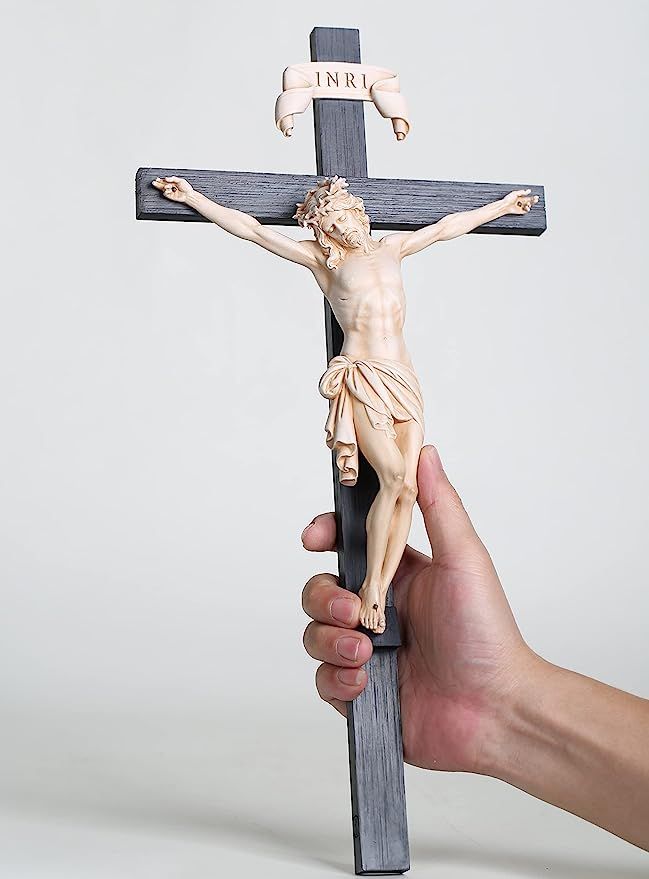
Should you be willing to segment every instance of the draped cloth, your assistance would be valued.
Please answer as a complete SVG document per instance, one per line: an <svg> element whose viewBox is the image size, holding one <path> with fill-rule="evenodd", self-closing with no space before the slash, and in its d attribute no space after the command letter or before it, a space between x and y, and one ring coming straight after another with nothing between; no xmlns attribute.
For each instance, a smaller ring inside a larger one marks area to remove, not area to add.
<svg viewBox="0 0 649 879"><path fill-rule="evenodd" d="M356 484L359 464L358 446L353 416L352 397L364 404L368 417L374 428L385 431L392 439L397 438L393 423L415 420L424 431L423 401L419 382L413 370L401 362L388 359L358 359L342 354L331 359L319 382L319 393L329 400L329 412L325 426L327 446L335 452L340 482L351 487Z"/></svg>

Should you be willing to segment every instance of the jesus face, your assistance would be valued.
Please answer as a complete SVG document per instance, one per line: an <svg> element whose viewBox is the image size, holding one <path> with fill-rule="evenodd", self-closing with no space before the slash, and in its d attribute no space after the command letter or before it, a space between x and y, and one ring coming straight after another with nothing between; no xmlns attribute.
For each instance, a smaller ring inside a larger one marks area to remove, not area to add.
<svg viewBox="0 0 649 879"><path fill-rule="evenodd" d="M342 209L328 211L321 221L320 227L323 232L345 248L356 248L363 247L368 237L366 230L354 211Z"/></svg>

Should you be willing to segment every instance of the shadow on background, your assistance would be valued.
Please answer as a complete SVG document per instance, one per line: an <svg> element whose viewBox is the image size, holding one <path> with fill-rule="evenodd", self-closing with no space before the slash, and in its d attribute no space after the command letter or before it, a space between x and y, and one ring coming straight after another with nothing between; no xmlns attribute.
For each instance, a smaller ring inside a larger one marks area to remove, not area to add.
<svg viewBox="0 0 649 879"><path fill-rule="evenodd" d="M0 804L13 813L71 823L88 828L135 832L150 831L186 842L194 836L202 845L213 844L216 871L225 846L243 857L246 853L279 862L322 866L338 875L353 876L353 859L345 736L333 718L330 727L319 721L319 704L314 703L312 717L307 709L300 716L240 707L211 717L105 716L65 716L59 724L37 724L33 718L16 718L13 724L5 721ZM649 866L624 865L612 855L605 861L584 848L584 857L566 855L557 843L554 857L550 839L546 853L520 851L523 841L481 847L471 841L454 845L443 839L438 844L420 830L410 838L413 876L418 869L444 877L444 866L488 871L490 875L575 879L648 879ZM638 848L628 855L644 857Z"/></svg>
<svg viewBox="0 0 649 879"><path fill-rule="evenodd" d="M339 875L353 875L353 854L349 835L329 832L318 822L316 813L311 813L310 823L292 827L280 820L274 821L263 808L246 810L217 807L204 810L183 808L178 804L136 802L83 804L61 799L57 801L12 802L13 808L94 826L151 830L188 836L210 837L217 849L224 845L239 851L247 851L276 861L319 864ZM413 870L429 867L439 870L447 866L477 869L482 868L507 876L536 878L550 875L558 879L647 879L649 868L622 866L618 863L594 863L576 859L556 858L549 852L547 857L495 848L468 849L457 846L434 846L411 839L411 866ZM331 852L347 853L347 858L333 858Z"/></svg>
<svg viewBox="0 0 649 879"><path fill-rule="evenodd" d="M442 868L449 865L470 867L474 869L482 867L498 872L504 876L527 877L531 879L550 876L554 879L637 879L647 879L649 875L649 855L646 867L621 867L619 863L599 864L582 860L563 858L554 858L549 851L547 857L542 857L536 853L525 853L483 848L470 850L449 846L434 846L422 845L413 840L411 847L411 862L413 866Z"/></svg>

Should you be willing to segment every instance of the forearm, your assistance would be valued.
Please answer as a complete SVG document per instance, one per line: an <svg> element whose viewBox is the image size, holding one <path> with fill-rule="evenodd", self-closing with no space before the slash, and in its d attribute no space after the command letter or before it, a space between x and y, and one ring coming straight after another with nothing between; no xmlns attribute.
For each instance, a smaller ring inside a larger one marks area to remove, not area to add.
<svg viewBox="0 0 649 879"><path fill-rule="evenodd" d="M448 240L469 232L479 226L485 223L503 216L509 211L501 199L476 209L449 214L443 217L438 223L439 233L437 240Z"/></svg>
<svg viewBox="0 0 649 879"><path fill-rule="evenodd" d="M509 706L504 706L487 749L485 773L502 779L545 801L569 811L643 848L649 848L649 701L538 659Z"/></svg>
<svg viewBox="0 0 649 879"><path fill-rule="evenodd" d="M251 240L262 225L253 217L243 212L225 207L215 202L198 192L193 191L187 196L186 203L200 214L226 231L238 237Z"/></svg>

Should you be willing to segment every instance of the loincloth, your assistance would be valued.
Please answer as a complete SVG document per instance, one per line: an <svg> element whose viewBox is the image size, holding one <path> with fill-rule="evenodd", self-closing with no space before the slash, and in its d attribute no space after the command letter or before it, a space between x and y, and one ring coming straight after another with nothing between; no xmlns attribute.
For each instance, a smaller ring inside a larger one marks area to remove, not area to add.
<svg viewBox="0 0 649 879"><path fill-rule="evenodd" d="M352 396L363 403L370 421L376 429L385 430L391 438L397 438L393 423L415 420L424 431L423 401L419 382L413 370L398 361L387 359L358 359L342 354L331 359L327 369L319 381L319 393L330 401L328 417L325 426L327 447L334 450L341 484L354 486L358 476L358 445L353 417Z"/></svg>

